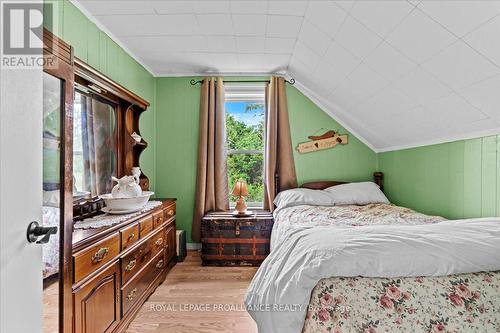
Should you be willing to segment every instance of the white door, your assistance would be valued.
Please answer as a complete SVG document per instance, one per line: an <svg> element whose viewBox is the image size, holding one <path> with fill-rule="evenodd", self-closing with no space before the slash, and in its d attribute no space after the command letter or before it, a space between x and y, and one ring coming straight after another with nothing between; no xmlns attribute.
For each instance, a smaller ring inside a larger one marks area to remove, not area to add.
<svg viewBox="0 0 500 333"><path fill-rule="evenodd" d="M29 245L26 235L28 224L32 221L41 222L42 213L42 135L42 69L0 69L0 243L0 333L42 333L42 245L33 243Z"/></svg>

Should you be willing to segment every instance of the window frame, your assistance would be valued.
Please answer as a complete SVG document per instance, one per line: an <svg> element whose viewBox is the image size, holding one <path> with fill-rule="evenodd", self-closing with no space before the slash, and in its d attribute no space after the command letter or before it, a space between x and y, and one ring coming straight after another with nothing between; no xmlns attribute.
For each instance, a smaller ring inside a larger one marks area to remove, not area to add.
<svg viewBox="0 0 500 333"><path fill-rule="evenodd" d="M227 82L225 85L225 98L224 105L229 102L235 102L258 103L264 105L264 124L265 124L267 111L265 91L267 85L263 82L247 82L249 83L241 82L235 83ZM264 185L264 180L265 136L265 125L262 135L263 135L263 149L227 149L227 156L228 158L233 155L262 155L262 185ZM246 202L249 209L260 210L264 209L264 196L262 202L254 202L248 201ZM236 202L231 200L231 194L230 196L230 208L234 210ZM230 194L233 188L229 188L229 192ZM223 112L227 113L226 108Z"/></svg>

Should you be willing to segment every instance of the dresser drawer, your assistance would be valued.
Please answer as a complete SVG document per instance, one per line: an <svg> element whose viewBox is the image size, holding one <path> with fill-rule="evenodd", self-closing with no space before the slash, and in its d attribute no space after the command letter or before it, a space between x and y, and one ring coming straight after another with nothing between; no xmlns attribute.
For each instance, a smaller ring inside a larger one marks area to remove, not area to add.
<svg viewBox="0 0 500 333"><path fill-rule="evenodd" d="M163 211L160 211L153 214L153 222L154 228L158 228L164 221L164 216Z"/></svg>
<svg viewBox="0 0 500 333"><path fill-rule="evenodd" d="M138 241L139 237L139 225L140 224L136 223L132 225L127 227L120 230L121 242L121 249L122 251L130 247Z"/></svg>
<svg viewBox="0 0 500 333"><path fill-rule="evenodd" d="M147 265L142 271L131 280L122 288L122 314L125 315L130 308L137 302L148 288L161 273L165 267L164 252L162 251L155 256Z"/></svg>
<svg viewBox="0 0 500 333"><path fill-rule="evenodd" d="M139 272L150 259L163 249L164 239L165 235L163 230L159 230L150 238L146 240L131 252L125 256L121 258L121 262L122 282L124 284L128 282L137 272Z"/></svg>
<svg viewBox="0 0 500 333"><path fill-rule="evenodd" d="M95 271L106 263L110 261L118 255L120 251L120 234L117 232L90 247L77 253L73 254L74 272L74 279L75 283L81 280L86 276Z"/></svg>
<svg viewBox="0 0 500 333"><path fill-rule="evenodd" d="M163 209L164 215L164 220L166 221L171 218L175 216L176 214L176 205L174 202L174 204L169 206L169 207Z"/></svg>
<svg viewBox="0 0 500 333"><path fill-rule="evenodd" d="M141 238L143 238L150 233L153 229L154 224L153 223L153 216L151 215L139 221L140 237Z"/></svg>

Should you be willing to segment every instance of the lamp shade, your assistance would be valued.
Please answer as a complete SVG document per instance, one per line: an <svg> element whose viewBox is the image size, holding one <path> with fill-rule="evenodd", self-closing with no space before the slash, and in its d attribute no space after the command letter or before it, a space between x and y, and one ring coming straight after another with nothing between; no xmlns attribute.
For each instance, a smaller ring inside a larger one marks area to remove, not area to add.
<svg viewBox="0 0 500 333"><path fill-rule="evenodd" d="M233 196L243 197L248 196L248 192L246 180L240 179L235 184L232 193Z"/></svg>

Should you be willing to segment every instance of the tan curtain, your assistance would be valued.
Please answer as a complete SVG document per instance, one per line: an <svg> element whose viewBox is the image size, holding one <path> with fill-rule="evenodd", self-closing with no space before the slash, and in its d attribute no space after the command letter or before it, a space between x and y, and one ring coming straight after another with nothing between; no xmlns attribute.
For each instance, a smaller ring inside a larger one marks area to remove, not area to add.
<svg viewBox="0 0 500 333"><path fill-rule="evenodd" d="M264 208L273 211L274 207L273 203L276 192L276 184L279 191L297 187L296 175L292 148L286 95L285 88L285 80L282 78L272 77L267 88L266 130L265 171L265 189ZM277 178L277 184L274 182Z"/></svg>
<svg viewBox="0 0 500 333"><path fill-rule="evenodd" d="M228 187L226 141L225 130L224 91L223 78L205 78L201 88L199 138L196 187L195 198L195 206L191 237L195 242L199 242L201 237L201 219L206 212L211 211L220 211L229 210L229 191Z"/></svg>

